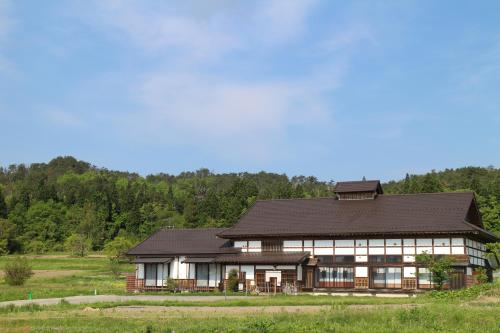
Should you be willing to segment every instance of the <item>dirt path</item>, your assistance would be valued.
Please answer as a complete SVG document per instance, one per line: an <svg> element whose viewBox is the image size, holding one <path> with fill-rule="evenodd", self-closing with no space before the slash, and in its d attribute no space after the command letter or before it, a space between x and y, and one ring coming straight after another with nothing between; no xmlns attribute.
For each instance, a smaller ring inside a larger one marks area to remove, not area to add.
<svg viewBox="0 0 500 333"><path fill-rule="evenodd" d="M21 300L0 302L0 308L12 304L18 306L30 304L47 305L54 305L60 303L62 299L63 299L71 304L80 304L104 302L142 301L208 301L206 302L224 300L225 296L173 296L151 295L126 295L122 296L116 295L98 295L94 296L75 296L60 298L53 298L29 300ZM228 296L227 300L244 299L255 299L259 296Z"/></svg>

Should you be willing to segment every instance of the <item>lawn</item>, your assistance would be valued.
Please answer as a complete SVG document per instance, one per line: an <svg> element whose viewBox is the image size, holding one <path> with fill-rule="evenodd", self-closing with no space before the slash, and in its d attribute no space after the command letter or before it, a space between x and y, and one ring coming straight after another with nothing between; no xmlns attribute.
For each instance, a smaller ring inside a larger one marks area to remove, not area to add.
<svg viewBox="0 0 500 333"><path fill-rule="evenodd" d="M109 260L103 256L93 255L83 258L77 258L62 254L55 255L33 256L28 257L35 274L24 286L8 286L0 276L0 301L26 299L31 291L34 298L38 298L61 297L79 295L93 295L96 289L99 294L125 294L125 277L115 277L108 268L108 264ZM0 258L0 270L2 270L6 263L10 260L15 260L14 256L4 256ZM126 272L134 271L133 265L129 264L122 264L119 271Z"/></svg>
<svg viewBox="0 0 500 333"><path fill-rule="evenodd" d="M444 301L440 300L418 305L412 304L404 304L391 306L371 305L367 306L351 305L333 305L315 312L301 311L297 305L298 311L291 313L280 310L271 311L264 307L249 313L242 313L231 311L211 311L218 308L207 306L205 311L198 309L194 312L180 312L175 309L170 310L144 311L135 309L131 311L113 307L93 308L63 304L45 308L25 309L18 312L0 313L0 326L7 332L169 332L329 332L483 332L499 332L500 312L498 300L486 297L482 300L467 301L459 300ZM330 297L335 302L339 297Z"/></svg>

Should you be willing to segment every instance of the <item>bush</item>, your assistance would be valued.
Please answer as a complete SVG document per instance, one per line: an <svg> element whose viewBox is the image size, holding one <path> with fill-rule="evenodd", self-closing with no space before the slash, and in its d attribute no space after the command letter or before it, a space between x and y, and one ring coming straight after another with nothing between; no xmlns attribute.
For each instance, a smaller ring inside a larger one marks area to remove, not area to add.
<svg viewBox="0 0 500 333"><path fill-rule="evenodd" d="M477 273L476 277L478 282L481 284L487 283L489 279L487 274L485 268L481 267L479 267L475 269L476 274Z"/></svg>
<svg viewBox="0 0 500 333"><path fill-rule="evenodd" d="M28 261L25 257L18 257L11 261L6 264L4 270L6 283L10 285L15 286L23 285L26 281L28 279L33 275L32 269Z"/></svg>
<svg viewBox="0 0 500 333"><path fill-rule="evenodd" d="M170 292L174 292L178 291L179 287L179 283L174 279L170 278L167 278L166 283L166 290Z"/></svg>
<svg viewBox="0 0 500 333"><path fill-rule="evenodd" d="M228 274L228 278L227 285L228 290L233 291L238 291L238 287L239 281L238 276L238 272L236 269L232 269Z"/></svg>
<svg viewBox="0 0 500 333"><path fill-rule="evenodd" d="M111 272L115 277L119 277L121 273L120 270L120 263L119 259L115 258L110 258L109 260L108 267Z"/></svg>

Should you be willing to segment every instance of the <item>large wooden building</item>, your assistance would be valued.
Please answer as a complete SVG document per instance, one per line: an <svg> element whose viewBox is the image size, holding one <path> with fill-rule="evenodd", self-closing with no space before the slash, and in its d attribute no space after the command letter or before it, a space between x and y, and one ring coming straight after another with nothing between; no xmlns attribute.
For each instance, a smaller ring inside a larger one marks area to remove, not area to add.
<svg viewBox="0 0 500 333"><path fill-rule="evenodd" d="M484 229L474 195L470 192L425 194L385 195L379 181L338 182L335 188L335 196L326 198L265 200L258 201L233 227L225 229L162 229L129 251L137 267L135 275L129 277L128 290L164 289L168 278L174 279L178 288L192 290L222 288L230 270L237 270L241 289L267 291L288 289L293 290L392 290L408 291L433 288L430 272L424 267L416 263L415 256L423 251L436 256L454 256L454 271L446 288L460 288L474 284L476 267L484 267L491 274L491 270L497 263L486 255L485 243L498 242L499 238Z"/></svg>

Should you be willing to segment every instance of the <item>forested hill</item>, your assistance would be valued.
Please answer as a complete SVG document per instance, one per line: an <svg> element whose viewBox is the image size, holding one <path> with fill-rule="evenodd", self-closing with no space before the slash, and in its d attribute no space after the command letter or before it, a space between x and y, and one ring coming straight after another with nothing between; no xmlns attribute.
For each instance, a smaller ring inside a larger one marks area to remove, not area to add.
<svg viewBox="0 0 500 333"><path fill-rule="evenodd" d="M298 176L290 178L284 175L263 172L257 173L241 173L215 174L206 169L201 169L195 172L185 172L178 175L159 174L143 177L135 173L112 171L95 167L72 157L58 157L47 163L32 164L28 166L21 164L0 169L0 253L21 251L38 252L62 250L64 241L72 234L90 239L95 250L102 249L105 243L119 236L137 241L149 235L157 229L165 226L182 227L219 227L232 225L257 199L318 197L330 195L333 184L319 181L313 177ZM431 173L420 176L407 176L405 180L384 184L385 193L407 193L470 190L476 191L486 224L491 231L500 232L500 169L488 168L464 168Z"/></svg>

